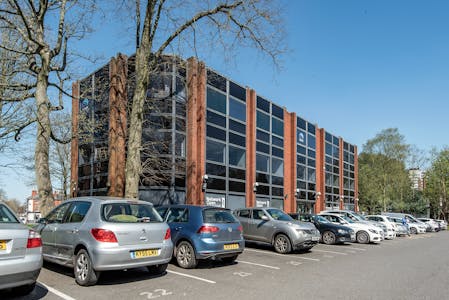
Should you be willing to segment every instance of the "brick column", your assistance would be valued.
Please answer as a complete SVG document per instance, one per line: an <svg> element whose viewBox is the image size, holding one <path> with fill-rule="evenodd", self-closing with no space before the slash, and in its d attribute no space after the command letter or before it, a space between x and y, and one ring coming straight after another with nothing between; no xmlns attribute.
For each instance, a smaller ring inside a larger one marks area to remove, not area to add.
<svg viewBox="0 0 449 300"><path fill-rule="evenodd" d="M206 174L205 168L206 154L206 68L203 62L198 62L198 67L197 96L197 120L196 118L197 126L197 141L198 145L197 154L197 167L198 169L196 183L198 192L197 205L205 205L205 192L202 191L202 176Z"/></svg>
<svg viewBox="0 0 449 300"><path fill-rule="evenodd" d="M325 207L325 172L324 168L325 146L324 140L325 136L325 132L324 129L319 129L317 126L316 131L316 196L315 213L321 212Z"/></svg>
<svg viewBox="0 0 449 300"><path fill-rule="evenodd" d="M112 58L110 62L110 69L109 76L110 81L109 104L109 132L108 139L109 147L108 152L109 156L108 173L108 196L124 197L125 191L126 142L127 128L127 57L120 53L116 58Z"/></svg>
<svg viewBox="0 0 449 300"><path fill-rule="evenodd" d="M344 163L344 143L342 138L339 138L339 195L340 195L339 199L339 203L340 209L343 209L344 203L344 179L343 175L344 175L343 169Z"/></svg>
<svg viewBox="0 0 449 300"><path fill-rule="evenodd" d="M284 108L284 210L288 213L296 211L296 201L295 197L296 185L296 119L296 114L287 112Z"/></svg>
<svg viewBox="0 0 449 300"><path fill-rule="evenodd" d="M356 213L357 212L359 211L359 206L358 204L359 198L358 177L359 172L358 163L358 151L357 146L354 146L354 189L355 207L354 209Z"/></svg>
<svg viewBox="0 0 449 300"><path fill-rule="evenodd" d="M72 83L72 135L73 137L71 141L71 170L70 191L69 195L76 198L78 189L78 176L79 154L78 132L79 110L79 81Z"/></svg>
<svg viewBox="0 0 449 300"><path fill-rule="evenodd" d="M247 88L246 91L246 101L247 105L246 116L246 178L246 207L255 207L255 193L253 190L253 185L256 181L256 152L255 148L256 144L256 94L254 90Z"/></svg>

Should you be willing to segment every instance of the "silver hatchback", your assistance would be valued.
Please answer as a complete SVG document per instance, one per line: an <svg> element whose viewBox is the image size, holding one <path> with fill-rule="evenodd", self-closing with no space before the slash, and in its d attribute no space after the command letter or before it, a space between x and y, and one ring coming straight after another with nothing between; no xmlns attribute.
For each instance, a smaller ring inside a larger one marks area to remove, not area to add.
<svg viewBox="0 0 449 300"><path fill-rule="evenodd" d="M73 267L76 282L80 285L85 286L94 285L97 281L101 271L116 270L141 267L148 267L149 271L156 273L164 273L172 256L173 246L168 226L154 209L151 203L141 201L107 197L85 197L81 198L74 198L64 202L48 214L46 218L41 219L36 229L42 234L44 260L68 266Z"/></svg>
<svg viewBox="0 0 449 300"><path fill-rule="evenodd" d="M247 208L243 209L239 209L234 212L241 223L243 228L243 235L245 240L272 244L276 252L281 253L288 253L294 250L309 250L319 242L321 236L320 233L312 223L301 222L295 220L283 211L276 208Z"/></svg>

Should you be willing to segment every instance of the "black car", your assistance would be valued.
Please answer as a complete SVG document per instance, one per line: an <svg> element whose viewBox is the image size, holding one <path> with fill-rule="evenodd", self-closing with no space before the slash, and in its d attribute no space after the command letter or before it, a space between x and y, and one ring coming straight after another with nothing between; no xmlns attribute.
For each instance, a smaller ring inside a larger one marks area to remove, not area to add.
<svg viewBox="0 0 449 300"><path fill-rule="evenodd" d="M321 241L325 244L334 244L348 242L355 242L356 238L354 230L346 226L338 225L330 222L326 219L320 216L312 214L306 214L292 213L288 215L290 215L293 219L305 222L310 222L314 224L316 228L320 231L321 235Z"/></svg>

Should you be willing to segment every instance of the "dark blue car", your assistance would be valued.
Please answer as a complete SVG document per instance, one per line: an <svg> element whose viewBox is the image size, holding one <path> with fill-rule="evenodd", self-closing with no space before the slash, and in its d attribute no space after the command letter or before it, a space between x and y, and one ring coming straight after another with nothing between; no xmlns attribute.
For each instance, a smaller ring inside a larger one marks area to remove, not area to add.
<svg viewBox="0 0 449 300"><path fill-rule="evenodd" d="M171 236L174 247L174 255L179 266L183 268L195 268L199 259L214 259L219 258L223 261L228 262L233 262L244 249L244 240L242 234L242 227L240 223L233 215L229 209L206 206L182 205L171 205L155 208L158 212L168 224L171 230Z"/></svg>

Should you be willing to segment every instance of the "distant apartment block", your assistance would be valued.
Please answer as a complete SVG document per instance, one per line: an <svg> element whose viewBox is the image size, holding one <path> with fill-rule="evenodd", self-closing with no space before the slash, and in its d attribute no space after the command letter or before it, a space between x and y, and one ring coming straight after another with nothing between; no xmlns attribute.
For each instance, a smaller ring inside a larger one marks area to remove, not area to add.
<svg viewBox="0 0 449 300"><path fill-rule="evenodd" d="M419 169L420 168L413 168L409 169L409 177L412 182L412 188L419 191L423 191L425 184L425 173L424 171Z"/></svg>
<svg viewBox="0 0 449 300"><path fill-rule="evenodd" d="M43 217L42 216L40 212L40 202L39 198L38 193L36 190L32 190L32 192L31 196L26 199L27 200L26 221L29 223L36 222L39 218ZM54 202L54 207L55 207L61 203L63 199L63 195L57 192L53 192Z"/></svg>

